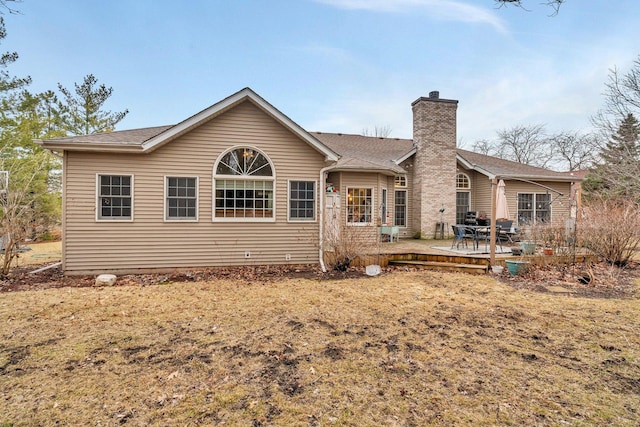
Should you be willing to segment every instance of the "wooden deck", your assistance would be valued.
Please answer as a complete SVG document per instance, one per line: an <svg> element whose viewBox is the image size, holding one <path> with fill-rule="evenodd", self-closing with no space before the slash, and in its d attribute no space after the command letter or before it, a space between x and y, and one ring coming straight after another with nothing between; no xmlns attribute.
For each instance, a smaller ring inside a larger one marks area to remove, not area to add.
<svg viewBox="0 0 640 427"><path fill-rule="evenodd" d="M487 274L490 270L490 253L461 253L466 251L458 251L448 250L452 244L452 239L438 240L402 239L398 242L386 243L380 243L379 248L375 246L371 248L377 252L361 259L359 265L377 264L383 267L390 265L404 265L432 270L464 272L474 274ZM540 254L522 256L514 254L510 253L495 253L495 265L505 266L506 259L525 259L533 263L543 263L553 261L563 261L560 257L556 256L551 257ZM591 256L584 252L577 255L577 261L582 262ZM503 245L503 248L514 247L520 248L519 244ZM482 243L479 252L489 252ZM572 258L568 258L563 262L571 262Z"/></svg>

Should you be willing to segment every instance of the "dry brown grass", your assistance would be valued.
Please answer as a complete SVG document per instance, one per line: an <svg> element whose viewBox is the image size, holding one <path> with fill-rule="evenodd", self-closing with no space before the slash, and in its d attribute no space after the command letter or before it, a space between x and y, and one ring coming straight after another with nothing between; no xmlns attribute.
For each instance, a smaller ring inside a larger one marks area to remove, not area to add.
<svg viewBox="0 0 640 427"><path fill-rule="evenodd" d="M398 272L375 278L328 281L293 279L267 284L224 281L213 283L179 283L144 287L72 288L0 294L0 425L209 425L223 423L230 425L637 425L640 409L640 350L639 299L585 299L515 290L488 277L428 272Z"/></svg>
<svg viewBox="0 0 640 427"><path fill-rule="evenodd" d="M17 258L13 261L12 266L19 267L57 262L61 260L61 241L56 241L54 242L30 243L26 244L32 249L30 250L19 254Z"/></svg>

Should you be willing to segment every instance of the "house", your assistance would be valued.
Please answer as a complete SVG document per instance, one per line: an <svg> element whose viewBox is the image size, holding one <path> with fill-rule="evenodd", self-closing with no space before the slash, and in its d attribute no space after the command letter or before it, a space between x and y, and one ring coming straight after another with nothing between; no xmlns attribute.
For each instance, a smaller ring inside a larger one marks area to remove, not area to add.
<svg viewBox="0 0 640 427"><path fill-rule="evenodd" d="M248 87L175 125L35 141L43 147L63 155L63 267L65 274L124 273L229 265L321 263L326 232L356 227L375 240L381 223L397 226L401 238L432 235L436 222L457 223L468 210L491 211L491 186L496 178L505 178L511 211L521 221L562 219L569 212L571 180L566 175L456 149L456 100L441 99L436 91L413 102L414 140L306 131ZM564 204L551 202L555 196L563 198Z"/></svg>

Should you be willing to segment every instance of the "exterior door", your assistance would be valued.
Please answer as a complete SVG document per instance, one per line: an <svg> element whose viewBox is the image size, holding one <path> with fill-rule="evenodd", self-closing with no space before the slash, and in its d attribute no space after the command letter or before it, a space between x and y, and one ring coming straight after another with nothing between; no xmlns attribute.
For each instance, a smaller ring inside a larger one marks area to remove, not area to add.
<svg viewBox="0 0 640 427"><path fill-rule="evenodd" d="M456 194L456 224L464 224L467 212L470 210L470 192L466 191L458 191Z"/></svg>

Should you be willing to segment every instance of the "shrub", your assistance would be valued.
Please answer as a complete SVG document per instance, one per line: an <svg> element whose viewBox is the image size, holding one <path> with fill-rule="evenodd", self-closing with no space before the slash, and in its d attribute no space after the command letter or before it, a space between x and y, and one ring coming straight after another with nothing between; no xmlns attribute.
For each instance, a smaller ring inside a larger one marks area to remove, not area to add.
<svg viewBox="0 0 640 427"><path fill-rule="evenodd" d="M629 199L608 199L599 198L590 200L583 208L583 214L578 226L578 234L581 244L592 251L599 257L608 263L621 267L627 266L640 244L640 212L636 203Z"/></svg>

